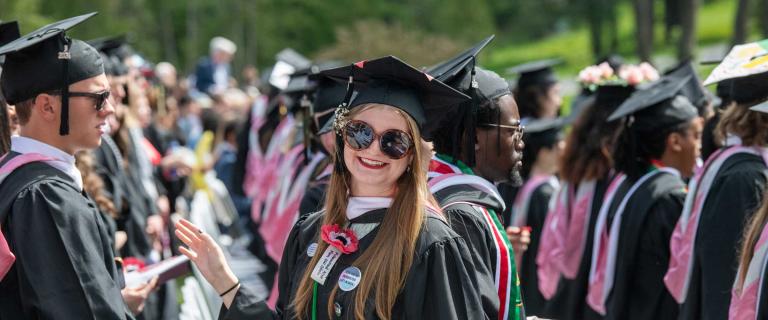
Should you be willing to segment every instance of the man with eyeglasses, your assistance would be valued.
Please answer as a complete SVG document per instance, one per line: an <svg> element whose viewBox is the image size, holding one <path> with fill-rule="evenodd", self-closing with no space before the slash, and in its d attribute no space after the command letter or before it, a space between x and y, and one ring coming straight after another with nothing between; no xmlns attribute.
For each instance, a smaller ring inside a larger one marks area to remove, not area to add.
<svg viewBox="0 0 768 320"><path fill-rule="evenodd" d="M106 118L115 111L109 100L110 88L99 53L83 41L68 38L64 32L96 14L92 13L56 22L21 38L17 31L13 41L0 47L0 54L6 57L0 82L2 90L9 102L15 105L20 124L20 135L12 138L11 151L0 159L0 295L0 319L121 319L132 318L121 297L122 274L114 261L111 237L96 206L84 192L81 174L76 167L74 153L97 148L106 129Z"/></svg>
<svg viewBox="0 0 768 320"><path fill-rule="evenodd" d="M451 228L465 239L471 251L476 269L490 271L495 277L495 291L498 296L498 314L493 316L499 319L525 319L520 293L514 255L527 242L518 235L510 239L504 230L501 218L505 205L494 184L503 181L519 181L518 171L521 166L522 142L522 128L516 104L506 81L495 73L474 66L476 55L493 37L489 37L474 47L426 72L452 87L472 97L471 101L462 105L458 113L448 115L434 135L434 149L436 153L429 165L430 188L450 222ZM486 304L496 303L492 297L481 297L486 310L490 308ZM483 288L478 288L478 292L489 292Z"/></svg>

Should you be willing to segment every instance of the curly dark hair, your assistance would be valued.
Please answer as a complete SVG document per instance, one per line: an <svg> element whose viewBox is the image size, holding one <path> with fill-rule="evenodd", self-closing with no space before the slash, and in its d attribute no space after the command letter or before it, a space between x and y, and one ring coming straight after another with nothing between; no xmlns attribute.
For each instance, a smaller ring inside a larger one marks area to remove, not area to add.
<svg viewBox="0 0 768 320"><path fill-rule="evenodd" d="M469 119L465 118L457 117L452 121L447 121L438 129L432 134L434 147L435 152L448 155L459 159L470 166L474 166L474 149L469 148L477 141L465 141L465 137L470 136L474 136L474 132L467 132L469 126L473 131L478 124L499 123L501 116L501 110L499 106L499 100L507 95L503 95L494 99L485 99L478 94L479 101L475 115L469 115ZM472 101L460 105L460 109L469 108L468 104ZM467 120L474 125L468 126Z"/></svg>
<svg viewBox="0 0 768 320"><path fill-rule="evenodd" d="M91 196L101 212L115 219L119 217L118 211L111 199L104 194L104 182L95 170L95 160L93 154L89 151L81 151L75 154L76 160L76 165L82 176L83 180L83 190Z"/></svg>
<svg viewBox="0 0 768 320"><path fill-rule="evenodd" d="M660 130L650 130L649 128L638 125L634 125L631 117L622 121L623 125L613 148L613 152L614 166L617 171L625 173L630 180L636 180L646 173L651 164L651 159L659 159L663 154L666 148L666 141L669 135L673 133L685 134L685 132L691 125L691 121L686 122L668 127Z"/></svg>
<svg viewBox="0 0 768 320"><path fill-rule="evenodd" d="M602 108L593 104L586 107L574 124L566 140L566 145L561 159L560 170L561 177L564 181L575 184L581 181L597 179L606 176L613 166L613 162L610 152L614 144L617 131L621 125L620 121L607 122L606 120L613 110L609 108Z"/></svg>

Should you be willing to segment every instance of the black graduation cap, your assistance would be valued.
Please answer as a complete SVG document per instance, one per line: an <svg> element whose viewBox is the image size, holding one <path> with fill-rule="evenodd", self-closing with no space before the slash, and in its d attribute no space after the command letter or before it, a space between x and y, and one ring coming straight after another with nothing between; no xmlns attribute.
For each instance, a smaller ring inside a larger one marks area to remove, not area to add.
<svg viewBox="0 0 768 320"><path fill-rule="evenodd" d="M15 21L10 21L8 22L4 22L0 23L0 46L4 45L19 38L20 34L18 23ZM5 60L5 56L0 56L0 74L2 71L2 65Z"/></svg>
<svg viewBox="0 0 768 320"><path fill-rule="evenodd" d="M567 125L566 119L563 117L556 118L542 118L530 119L525 125L524 133L527 135L530 134L536 134L543 133L549 131L559 131Z"/></svg>
<svg viewBox="0 0 768 320"><path fill-rule="evenodd" d="M127 36L123 34L115 36L105 37L94 39L87 41L87 43L99 51L103 52L109 55L117 55L123 53L121 50L127 45Z"/></svg>
<svg viewBox="0 0 768 320"><path fill-rule="evenodd" d="M664 77L649 88L637 91L628 99L618 107L618 109L609 116L608 121L614 121L632 115L633 119L629 125L641 127L651 131L665 128L669 126L686 122L698 116L698 111L689 100L689 99L679 93L691 76L681 78L669 77Z"/></svg>
<svg viewBox="0 0 768 320"><path fill-rule="evenodd" d="M472 85L472 80L473 71L476 65L477 56L481 50L485 48L495 37L495 35L491 35L478 43L455 56L427 70L426 73L429 74L453 88L466 93L465 90L469 90Z"/></svg>
<svg viewBox="0 0 768 320"><path fill-rule="evenodd" d="M352 89L358 88L357 96L343 107L351 109L357 106L370 103L384 104L398 108L409 114L416 122L424 138L429 141L432 137L434 130L440 127L446 115L452 114L459 104L468 100L468 96L456 90L427 74L418 70L410 65L393 56L388 56L377 59L359 62L349 66L331 69L319 72L325 76L336 81L349 84L344 100L345 104L351 97Z"/></svg>
<svg viewBox="0 0 768 320"><path fill-rule="evenodd" d="M697 74L692 62L688 61L680 64L665 73L666 76L679 78L688 77L688 80L681 89L680 93L685 96L700 110L704 109L709 105L711 98L707 93L707 91L703 86Z"/></svg>
<svg viewBox="0 0 768 320"><path fill-rule="evenodd" d="M87 41L87 43L102 53L102 59L104 63L105 73L108 75L119 76L126 75L129 71L127 66L123 62L125 58L133 54L133 50L127 45L127 39L126 35L117 35L119 36L103 37Z"/></svg>
<svg viewBox="0 0 768 320"><path fill-rule="evenodd" d="M476 80L478 83L478 91L483 98L487 100L493 100L505 95L512 93L506 80L494 72L477 67L476 70Z"/></svg>
<svg viewBox="0 0 768 320"><path fill-rule="evenodd" d="M760 73L738 78L730 79L731 83L726 85L726 87L730 84L730 98L734 101L740 104L744 104L762 101L768 99L768 72ZM728 79L718 82L718 86L724 81L728 81Z"/></svg>
<svg viewBox="0 0 768 320"><path fill-rule="evenodd" d="M540 60L527 63L513 67L507 70L508 73L516 73L520 75L517 82L517 88L521 89L533 86L540 86L549 85L557 82L557 78L552 68L553 67L563 62L561 59L549 59L545 60Z"/></svg>
<svg viewBox="0 0 768 320"><path fill-rule="evenodd" d="M62 99L62 106L60 135L67 135L69 131L69 93L68 86L72 84L104 73L103 62L97 50L82 41L67 37L65 32L98 13L94 12L74 17L50 24L0 47L0 55L6 55L4 70L0 79L0 85L8 102L14 104L33 98L38 94L49 91L60 91Z"/></svg>
<svg viewBox="0 0 768 320"><path fill-rule="evenodd" d="M603 86L598 86L595 92L595 105L600 106L598 107L614 110L629 98L636 90L634 86L626 85L601 85Z"/></svg>
<svg viewBox="0 0 768 320"><path fill-rule="evenodd" d="M446 124L447 130L451 130L452 144L451 156L457 158L464 149L472 150L476 134L475 127L477 109L480 102L481 95L478 91L480 86L476 76L477 55L496 37L492 35L455 56L427 70L426 72L446 84L457 90L470 96L472 100L460 105L459 112L445 117L449 119L450 124ZM467 160L467 165L474 166L474 152L469 152ZM466 146L461 146L462 135L466 137ZM484 82L483 88L487 88L489 84ZM487 78L481 81L488 82Z"/></svg>
<svg viewBox="0 0 768 320"><path fill-rule="evenodd" d="M310 80L309 76L312 72L312 67L299 70L295 72L291 75L287 85L283 92L291 94L299 94L313 91L316 87L316 83Z"/></svg>
<svg viewBox="0 0 768 320"><path fill-rule="evenodd" d="M15 40L20 38L20 31L19 26L17 21L9 21L0 23L0 47Z"/></svg>
<svg viewBox="0 0 768 320"><path fill-rule="evenodd" d="M347 85L324 77L318 77L317 83L317 87L314 101L312 105L312 110L313 116L317 117L317 125L322 126L318 131L318 136L331 131L333 126L332 126L334 111L343 101L347 91Z"/></svg>
<svg viewBox="0 0 768 320"><path fill-rule="evenodd" d="M588 106L593 105L593 108L600 108L609 114L613 112L636 91L636 87L629 85L607 84L598 86L594 91L584 90L590 94L583 94L577 97L572 104L572 108L571 112L565 119L565 124L569 125L575 122L578 117Z"/></svg>

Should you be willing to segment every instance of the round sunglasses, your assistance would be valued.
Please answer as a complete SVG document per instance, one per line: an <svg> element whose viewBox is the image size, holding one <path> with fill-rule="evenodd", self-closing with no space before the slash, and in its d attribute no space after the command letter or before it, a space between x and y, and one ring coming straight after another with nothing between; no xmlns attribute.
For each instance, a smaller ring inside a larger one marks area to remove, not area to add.
<svg viewBox="0 0 768 320"><path fill-rule="evenodd" d="M406 156L413 146L413 140L409 134L400 130L394 129L387 130L378 135L369 124L365 122L357 120L351 120L344 126L343 135L345 143L350 147L357 151L364 150L370 147L375 140L379 140L380 148L383 154L392 159L400 159Z"/></svg>

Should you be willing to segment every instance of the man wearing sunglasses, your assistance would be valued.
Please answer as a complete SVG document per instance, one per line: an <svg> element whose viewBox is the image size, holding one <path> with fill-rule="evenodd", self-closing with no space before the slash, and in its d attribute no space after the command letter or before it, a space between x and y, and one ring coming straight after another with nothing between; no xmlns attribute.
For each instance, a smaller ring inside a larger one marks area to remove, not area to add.
<svg viewBox="0 0 768 320"><path fill-rule="evenodd" d="M439 79L473 97L469 104L461 107L466 111L449 116L435 135L434 148L436 155L430 163L430 188L450 221L453 229L466 239L476 261L476 267L485 267L495 273L496 287L500 299L499 319L525 319L517 278L513 246L525 246L525 241L519 237L509 239L502 226L501 215L506 205L493 184L502 181L518 180L522 149L522 128L516 104L505 80L492 72L475 67L473 62L459 72L446 72L444 76L433 74Z"/></svg>
<svg viewBox="0 0 768 320"><path fill-rule="evenodd" d="M6 57L0 85L8 101L15 105L20 124L20 135L12 138L11 151L0 159L0 295L0 319L121 319L132 318L121 297L121 274L114 260L111 237L96 206L83 191L82 177L75 165L74 153L98 147L106 127L106 118L115 111L109 100L110 86L104 72L103 62L97 51L83 41L67 38L65 31L91 17L94 13L63 20L44 27L22 37L15 32L14 40L0 47L0 54Z"/></svg>

